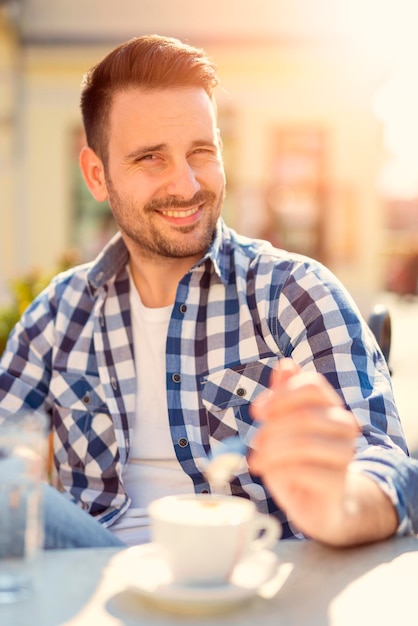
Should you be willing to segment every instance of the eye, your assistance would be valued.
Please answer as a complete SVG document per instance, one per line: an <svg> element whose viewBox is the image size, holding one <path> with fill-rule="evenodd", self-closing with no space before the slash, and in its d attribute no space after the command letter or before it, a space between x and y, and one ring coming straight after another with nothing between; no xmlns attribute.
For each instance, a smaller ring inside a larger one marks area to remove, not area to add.
<svg viewBox="0 0 418 626"><path fill-rule="evenodd" d="M155 154L146 154L136 159L137 162L150 161L154 160L157 158Z"/></svg>
<svg viewBox="0 0 418 626"><path fill-rule="evenodd" d="M217 148L212 145L204 145L196 147L192 150L188 157L189 160L193 160L196 164L205 164L213 161L219 158L219 154Z"/></svg>
<svg viewBox="0 0 418 626"><path fill-rule="evenodd" d="M160 154L156 153L147 153L139 156L135 159L135 164L138 166L143 168L155 170L156 168L160 168L164 166L164 160Z"/></svg>
<svg viewBox="0 0 418 626"><path fill-rule="evenodd" d="M193 151L193 154L214 154L216 153L216 149L212 147L203 147L205 146L197 148Z"/></svg>

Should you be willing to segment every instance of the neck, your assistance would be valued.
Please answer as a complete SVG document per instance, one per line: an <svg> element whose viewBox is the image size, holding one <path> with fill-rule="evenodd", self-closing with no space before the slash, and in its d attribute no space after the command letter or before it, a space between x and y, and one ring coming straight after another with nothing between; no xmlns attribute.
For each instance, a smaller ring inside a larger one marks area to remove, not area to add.
<svg viewBox="0 0 418 626"><path fill-rule="evenodd" d="M167 259L161 258L157 259L141 258L131 255L129 264L133 280L144 306L151 308L159 308L171 305L174 303L179 282L195 263L197 259Z"/></svg>

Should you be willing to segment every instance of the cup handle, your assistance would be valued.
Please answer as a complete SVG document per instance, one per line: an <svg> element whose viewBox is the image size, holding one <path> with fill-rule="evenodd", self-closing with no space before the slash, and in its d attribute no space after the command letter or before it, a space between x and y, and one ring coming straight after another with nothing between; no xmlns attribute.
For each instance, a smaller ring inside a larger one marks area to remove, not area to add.
<svg viewBox="0 0 418 626"><path fill-rule="evenodd" d="M252 542L250 546L251 548L256 550L272 548L282 535L282 529L280 524L277 519L272 516L264 514L257 514L254 521L254 533L258 535L259 531L263 531L261 535L256 537Z"/></svg>

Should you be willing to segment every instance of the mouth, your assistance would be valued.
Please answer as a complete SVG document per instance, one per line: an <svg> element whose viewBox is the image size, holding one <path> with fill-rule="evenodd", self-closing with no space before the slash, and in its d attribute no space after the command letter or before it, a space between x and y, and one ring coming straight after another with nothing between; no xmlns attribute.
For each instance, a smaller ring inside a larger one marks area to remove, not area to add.
<svg viewBox="0 0 418 626"><path fill-rule="evenodd" d="M186 218L191 216L195 214L199 211L200 207L201 206L197 206L192 208L180 210L178 209L170 209L160 210L161 214L167 217L174 218Z"/></svg>
<svg viewBox="0 0 418 626"><path fill-rule="evenodd" d="M181 227L192 226L198 223L203 210L204 203L183 209L175 208L171 208L159 209L158 212L163 220L173 226Z"/></svg>

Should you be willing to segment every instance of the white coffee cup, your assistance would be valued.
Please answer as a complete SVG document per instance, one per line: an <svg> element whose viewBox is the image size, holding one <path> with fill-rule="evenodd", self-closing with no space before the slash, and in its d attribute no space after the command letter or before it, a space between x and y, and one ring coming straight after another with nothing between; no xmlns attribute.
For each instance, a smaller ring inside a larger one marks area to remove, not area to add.
<svg viewBox="0 0 418 626"><path fill-rule="evenodd" d="M251 551L271 548L281 536L281 526L274 517L258 513L253 502L242 497L211 494L169 496L155 500L149 505L149 513L151 521L152 540L158 547L171 573L174 582L191 585L217 585L226 583L239 561Z"/></svg>

